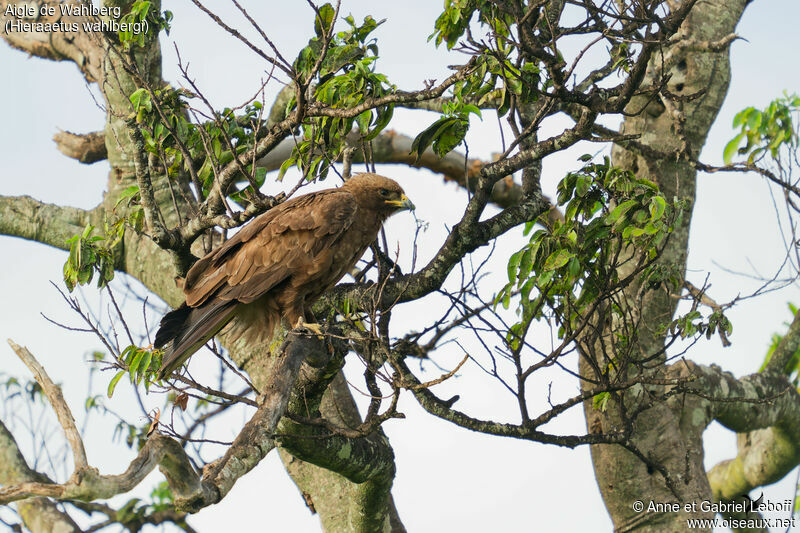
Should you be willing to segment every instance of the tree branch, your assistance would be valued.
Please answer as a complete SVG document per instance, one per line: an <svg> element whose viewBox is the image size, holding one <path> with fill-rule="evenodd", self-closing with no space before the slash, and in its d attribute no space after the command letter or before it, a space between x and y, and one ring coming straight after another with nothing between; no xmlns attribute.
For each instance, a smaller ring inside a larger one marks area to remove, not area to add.
<svg viewBox="0 0 800 533"><path fill-rule="evenodd" d="M473 71L476 61L474 57L438 85L429 89L409 92L397 91L382 97L366 99L363 103L355 106L344 108L327 107L319 103L308 111L307 116L312 117L322 116L342 118L353 118L366 111L382 106L421 102L440 97L446 90L456 83L467 78Z"/></svg>
<svg viewBox="0 0 800 533"><path fill-rule="evenodd" d="M90 164L107 159L107 149L105 143L105 134L102 132L93 132L85 134L77 134L67 131L62 131L54 135L53 140L56 144L59 151L66 156L85 164Z"/></svg>
<svg viewBox="0 0 800 533"><path fill-rule="evenodd" d="M50 245L65 250L70 249L66 243L67 239L82 231L97 215L96 211L88 211L77 208L44 203L27 196L8 197L0 195L0 234L18 237Z"/></svg>
<svg viewBox="0 0 800 533"><path fill-rule="evenodd" d="M66 483L60 484L38 481L30 481L0 488L0 505L35 496L44 496L60 499L73 499L87 501L98 499L106 499L129 491L139 484L156 466L160 466L177 500L206 499L200 480L179 443L171 438L158 434L150 437L124 473L117 475L101 475L92 467L74 473Z"/></svg>
<svg viewBox="0 0 800 533"><path fill-rule="evenodd" d="M705 388L712 396L730 400L715 403L715 418L726 427L737 432L737 457L717 464L707 474L714 496L719 499L728 500L736 498L759 486L771 484L782 478L800 463L800 396L782 375L766 372L751 375L737 380L730 374L713 367L702 367L708 384Z"/></svg>
<svg viewBox="0 0 800 533"><path fill-rule="evenodd" d="M390 357L393 367L400 375L403 381L403 387L410 389L423 409L435 416L471 430L492 435L511 437L558 445L573 448L580 445L590 444L622 442L622 434L589 434L580 436L570 435L555 435L542 432L536 429L535 425L522 424L517 425L477 419L451 408L454 400L444 401L439 398L421 384L413 374L402 359L393 353ZM578 401L571 405L578 405Z"/></svg>
<svg viewBox="0 0 800 533"><path fill-rule="evenodd" d="M387 526L392 533L406 533L391 496L391 490L395 468L393 452L384 434L379 428L369 436L351 439L329 433L323 437L314 427L302 426L296 436L280 436L283 462L309 505L319 512L324 531L340 531L345 523L352 531L387 531ZM309 376L302 369L295 395L290 402L289 413L318 413L337 428L361 426L361 418L346 381L340 372L327 372L333 367L329 365ZM333 379L324 391L318 411L314 410L322 383L326 383L330 377L322 382L315 381L320 372L333 375ZM293 422L284 418L279 428L288 430L298 428ZM318 435L307 438L301 436L305 431ZM349 466L347 458L354 463ZM318 449L315 444L321 441Z"/></svg>
<svg viewBox="0 0 800 533"><path fill-rule="evenodd" d="M129 119L127 123L131 142L133 147L132 153L134 157L135 174L139 188L146 228L156 244L165 249L177 251L181 249L183 244L175 231L168 230L163 223L159 207L156 201L148 163L145 159L144 139L140 130L134 119Z"/></svg>
<svg viewBox="0 0 800 533"><path fill-rule="evenodd" d="M276 355L278 359L258 400L260 405L256 412L243 428L223 457L206 467L203 478L204 485L213 488L217 493L212 501L203 501L203 505L215 503L225 496L238 478L251 470L276 446L274 435L279 421L286 411L291 391L295 383L301 364L309 351L318 349L319 341L315 338L290 333L283 345ZM187 508L197 510L193 502L187 502Z"/></svg>
<svg viewBox="0 0 800 533"><path fill-rule="evenodd" d="M280 357L260 398L260 407L244 427L224 456L205 468L202 479L194 469L181 445L175 440L157 433L150 437L124 473L119 475L102 475L95 469L87 465L76 469L66 483L57 484L42 476L30 475L20 482L0 489L0 505L36 496L87 501L106 498L133 490L157 465L165 476L174 495L176 509L193 512L217 502L227 494L237 479L253 468L275 446L274 435L278 423L284 413L301 364L308 353L320 349L321 344L316 338L290 333L280 352ZM43 388L52 390L56 387L49 384L43 379ZM55 404L64 403L62 398Z"/></svg>
<svg viewBox="0 0 800 533"><path fill-rule="evenodd" d="M280 446L296 457L320 467L333 471L354 483L363 483L376 477L385 476L390 480L394 477L394 456L382 435L373 428L366 436L358 430L351 430L353 420L346 421L340 416L332 416L332 421L326 416L322 419L323 425L305 423L307 417L320 417L324 394L332 382L344 380L339 374L350 345L335 333L330 337L332 350L319 350L320 360L306 358L287 407L287 416L280 421L278 439Z"/></svg>
<svg viewBox="0 0 800 533"><path fill-rule="evenodd" d="M45 498L32 498L28 500L17 504L18 510L25 526L34 533L50 533L54 531L62 531L66 533L81 533L81 530L69 515L60 511L53 502ZM0 485L7 485L27 482L48 481L47 477L35 471L31 470L21 453L14 438L4 424L0 421Z"/></svg>
<svg viewBox="0 0 800 533"><path fill-rule="evenodd" d="M46 371L26 347L20 346L8 338L8 343L12 349L33 374L36 381L41 387L48 399L51 406L55 412L73 452L74 465L76 471L82 470L88 467L87 457L82 438L77 428L71 411L64 399L60 388L53 383Z"/></svg>
<svg viewBox="0 0 800 533"><path fill-rule="evenodd" d="M480 170L489 163L474 158L465 161L465 155L456 151L449 152L443 159L436 155L429 146L417 161L416 155L411 153L413 138L393 130L384 130L372 142L371 160L376 163L389 164L400 164L420 168L425 168L435 173L442 174L445 181L450 181L470 190L475 190ZM495 183L491 196L491 201L502 208L509 207L520 202L522 198L522 188L509 175ZM271 171L278 170L283 162L289 157L296 144L295 139L285 139L271 151L256 161L256 166ZM352 163L364 163L363 152L359 149L355 149L352 158Z"/></svg>
<svg viewBox="0 0 800 533"><path fill-rule="evenodd" d="M91 20L84 17L68 13L62 16L60 8L57 7L55 15L39 16L34 20L9 16L5 14L8 7L22 5L14 0L0 0L0 36L12 47L26 52L31 55L56 61L68 60L75 63L89 82L94 82L103 79L103 68L104 48L101 38L91 32L84 31L83 23ZM70 0L64 4L77 8L83 4L80 0ZM38 8L38 4L30 3L34 8Z"/></svg>

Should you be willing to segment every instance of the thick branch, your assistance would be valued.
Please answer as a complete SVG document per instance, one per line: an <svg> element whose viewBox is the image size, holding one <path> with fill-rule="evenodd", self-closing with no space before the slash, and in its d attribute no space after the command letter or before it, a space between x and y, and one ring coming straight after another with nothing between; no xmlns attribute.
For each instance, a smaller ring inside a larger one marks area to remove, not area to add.
<svg viewBox="0 0 800 533"><path fill-rule="evenodd" d="M0 446L7 455L5 463L22 475L12 476L4 475L11 483L0 489L0 505L36 496L89 501L96 499L104 499L129 491L139 484L156 466L160 466L176 498L195 499L201 496L203 488L197 475L180 444L168 437L156 434L148 440L124 473L119 475L100 475L97 470L88 465L82 441L69 408L64 400L59 388L54 385L45 371L29 351L9 340L9 344L30 369L47 396L66 434L75 458L75 470L67 483L57 484L43 476L29 470L25 464L10 434L5 435L6 446Z"/></svg>
<svg viewBox="0 0 800 533"><path fill-rule="evenodd" d="M309 351L318 349L320 343L314 338L290 334L289 339L277 353L278 360L273 367L270 377L259 398L259 408L241 431L223 457L210 465L204 473L204 485L218 492L213 501L195 502L204 505L217 502L226 495L237 479L255 467L276 445L274 436L278 423L286 411L289 397L296 380L301 364ZM190 501L184 507L198 509Z"/></svg>
<svg viewBox="0 0 800 533"><path fill-rule="evenodd" d="M66 483L58 484L46 481L30 481L4 487L0 491L0 505L35 496L45 496L60 499L73 499L85 501L107 498L130 491L140 483L157 465L168 479L175 498L191 499L196 498L203 493L199 477L192 467L184 451L178 442L166 436L154 434L146 443L124 473L117 475L101 475L94 469L90 467L81 471L76 471Z"/></svg>
<svg viewBox="0 0 800 533"><path fill-rule="evenodd" d="M800 396L782 375L767 372L755 374L739 379L714 367L702 369L706 384L705 388L711 397L722 399L714 404L714 416L723 425L738 433L738 453L736 458L719 463L709 471L708 476L714 496L719 499L730 500L745 494L754 488L773 483L782 478L800 463Z"/></svg>
<svg viewBox="0 0 800 533"><path fill-rule="evenodd" d="M60 8L56 5L56 15L39 16L35 19L19 18L4 14L9 6L18 7L24 5L14 0L0 0L0 36L11 46L34 56L57 61L69 60L75 63L88 81L93 82L103 79L103 65L104 49L101 37L91 32L84 31L83 23L90 20L86 18L67 13L62 16ZM65 1L65 4L76 8L83 3L78 0ZM38 10L39 4L31 2L27 4Z"/></svg>
<svg viewBox="0 0 800 533"><path fill-rule="evenodd" d="M143 209L146 228L156 244L166 249L177 250L181 248L182 244L174 231L168 230L163 223L158 205L156 201L148 163L145 159L144 139L135 120L131 119L127 121L134 160L135 172Z"/></svg>
<svg viewBox="0 0 800 533"><path fill-rule="evenodd" d="M105 136L103 132L93 132L85 134L77 134L67 131L62 131L54 135L53 140L56 144L58 149L66 156L79 161L85 164L89 164L106 159L107 155L107 149L105 143Z"/></svg>
<svg viewBox="0 0 800 533"><path fill-rule="evenodd" d="M278 423L284 413L301 364L308 353L319 350L321 344L316 338L301 336L291 333L282 350L281 355L260 398L260 407L242 430L224 456L206 468L202 479L194 470L179 442L158 433L150 437L126 471L119 475L101 475L93 468L86 466L77 469L66 483L58 484L40 476L28 476L22 482L0 489L0 505L36 496L87 501L106 498L133 490L157 465L165 476L174 495L177 509L193 511L217 502L227 494L237 479L253 468L275 446L274 435ZM46 391L55 389L47 379L41 380ZM52 402L56 405L63 402L63 398Z"/></svg>
<svg viewBox="0 0 800 533"><path fill-rule="evenodd" d="M32 498L26 501L18 503L17 509L26 527L34 533L50 533L56 531L67 533L81 533L80 529L68 515L60 511L53 502L45 498ZM4 424L0 421L0 485L5 485L35 481L49 481L45 476L30 469L26 461L22 456L15 440Z"/></svg>
<svg viewBox="0 0 800 533"><path fill-rule="evenodd" d="M43 203L28 196L19 197L0 197L0 235L13 236L46 244L62 249L70 249L66 243L67 239L82 231L85 227L95 216L95 212L75 208Z"/></svg>
<svg viewBox="0 0 800 533"><path fill-rule="evenodd" d="M417 161L415 155L411 153L412 137L390 130L384 130L372 141L371 158L376 164L400 164L427 169L433 172L442 174L445 181L452 181L465 188L475 190L480 170L488 163L474 158L466 161L464 154L453 150L442 159L429 147ZM520 202L522 198L522 188L508 176L496 183L492 191L491 201L502 208L509 207ZM296 144L295 139L284 139L281 143L257 161L256 166L272 171L277 170L290 155ZM352 163L364 163L363 153L359 148L353 152Z"/></svg>
<svg viewBox="0 0 800 533"><path fill-rule="evenodd" d="M391 446L379 428L374 434L358 439L344 439L337 435L324 436L321 449L314 448L317 438L307 439L311 442L302 443L303 437L280 439L287 447L281 450L284 464L307 501L319 514L325 531L356 533L388 530L394 533L404 533L405 529L400 520L390 493L395 468ZM350 428L361 426L361 418L346 381L340 372L334 373L333 380L325 391L318 411L314 410L319 382L315 383L315 376L306 376L301 372L296 395L290 403L290 413L301 413L307 415L318 412L335 426ZM281 428L291 428L293 423L284 418ZM343 467L341 474L324 468L336 467ZM355 483L342 475L365 481ZM354 465L349 465L343 459L348 456ZM305 446L305 451L298 450L296 446ZM340 449L329 444L341 444ZM299 454L290 456L286 451ZM306 409L306 399L311 405ZM304 389L304 383L312 387ZM301 460L305 453L307 461Z"/></svg>
<svg viewBox="0 0 800 533"><path fill-rule="evenodd" d="M380 431L373 430L369 435L364 435L355 430L350 430L353 420L345 420L337 413L333 420L323 419L335 432L321 425L305 424L292 418L320 417L324 394L332 382L344 380L339 374L349 347L347 342L336 337L337 331L331 338L332 351L320 350L318 354L326 358L321 360L306 359L301 369L294 392L290 399L287 412L290 416L285 417L280 421L278 441L283 448L299 459L333 471L354 483L362 483L379 476L385 477L391 482L394 476L394 454Z"/></svg>

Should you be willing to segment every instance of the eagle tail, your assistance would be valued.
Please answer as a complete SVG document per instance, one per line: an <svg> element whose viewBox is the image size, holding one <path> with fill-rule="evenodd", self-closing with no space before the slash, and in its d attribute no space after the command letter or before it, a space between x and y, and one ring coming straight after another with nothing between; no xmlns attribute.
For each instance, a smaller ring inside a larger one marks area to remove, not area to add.
<svg viewBox="0 0 800 533"><path fill-rule="evenodd" d="M161 321L160 326L154 341L154 346L159 349L171 341L173 342L165 351L158 379L163 379L168 377L184 363L187 359L220 331L232 318L238 301L220 301L209 301L197 308L188 307L185 303L180 307L166 314Z"/></svg>

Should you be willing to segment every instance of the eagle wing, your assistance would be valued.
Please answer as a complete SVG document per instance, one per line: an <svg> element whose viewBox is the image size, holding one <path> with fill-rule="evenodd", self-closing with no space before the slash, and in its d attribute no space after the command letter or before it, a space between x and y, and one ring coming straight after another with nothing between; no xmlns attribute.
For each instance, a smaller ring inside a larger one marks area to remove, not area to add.
<svg viewBox="0 0 800 533"><path fill-rule="evenodd" d="M194 307L201 305L213 296L225 301L234 300L243 303L250 303L287 279L293 271L302 265L309 266L323 251L332 247L356 219L357 205L350 192L335 189L307 195L288 201L258 217L221 246L196 263L188 272L184 287L187 306Z"/></svg>

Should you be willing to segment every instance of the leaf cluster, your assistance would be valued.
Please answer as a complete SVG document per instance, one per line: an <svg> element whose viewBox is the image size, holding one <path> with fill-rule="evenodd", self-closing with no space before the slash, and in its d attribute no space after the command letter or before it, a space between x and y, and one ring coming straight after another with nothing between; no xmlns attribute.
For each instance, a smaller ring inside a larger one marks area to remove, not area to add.
<svg viewBox="0 0 800 533"><path fill-rule="evenodd" d="M478 43L468 37L474 50L475 66L467 78L454 86L451 99L443 104L443 116L419 134L414 141L411 153L416 153L418 159L427 147L431 146L436 154L443 157L463 140L469 125L467 116L471 112L481 116L477 106L488 106L496 109L499 117L505 116L515 103L524 104L536 101L549 81L542 78L542 67L538 61L531 61L518 53L518 45L510 36L515 23L511 15L497 10L495 5L490 2L474 0L448 0L442 13L435 23L435 31L428 39L434 39L437 46L444 42L450 50L468 31L471 21L476 15L480 24L488 28L492 39L491 45L483 41Z"/></svg>
<svg viewBox="0 0 800 533"><path fill-rule="evenodd" d="M508 29L513 23L513 19L510 15L497 12L493 3L486 0L445 0L444 9L435 22L435 29L428 39L433 40L437 48L443 41L449 50L456 46L461 38L467 31L473 19L476 15L479 22L490 26L498 35L508 35Z"/></svg>
<svg viewBox="0 0 800 533"><path fill-rule="evenodd" d="M429 145L439 157L443 157L458 146L464 139L469 127L469 115L474 114L481 118L481 112L477 106L470 104L466 104L458 97L452 101L445 102L443 106L443 116L437 120L430 126L421 132L412 142L411 153L416 153L417 163Z"/></svg>
<svg viewBox="0 0 800 533"><path fill-rule="evenodd" d="M751 107L744 109L735 116L733 122L733 128L740 128L740 132L730 141L726 145L723 152L723 157L725 164L731 164L734 155L747 156L747 162L751 164L763 155L768 152L773 159L777 158L779 150L783 146L793 149L798 148L798 136L793 119L793 115L800 111L800 95L785 96L772 101L765 109L761 110Z"/></svg>
<svg viewBox="0 0 800 533"><path fill-rule="evenodd" d="M300 53L294 64L295 71L302 84L315 84L313 95L316 101L331 109L347 109L355 107L368 100L380 98L394 91L395 87L389 83L386 76L375 71L375 63L378 58L378 47L375 39L371 37L372 32L383 22L367 16L359 26L351 15L344 18L350 29L332 34L334 10L330 4L326 4L319 9L315 22L316 35ZM340 156L347 143L347 137L356 125L362 142L372 141L388 124L393 114L393 105L389 104L364 111L355 117L321 116L306 119L302 125L303 137L297 144L290 157L281 166L278 179L282 179L286 171L293 166L297 167L306 179L324 179L330 167ZM298 104L294 98L287 105L287 114ZM327 35L330 39L324 57L319 64Z"/></svg>
<svg viewBox="0 0 800 533"><path fill-rule="evenodd" d="M97 288L103 288L113 279L115 260L113 250L122 239L124 232L124 225L119 222L111 224L106 223L105 235L93 235L95 228L92 224L87 225L82 233L75 235L66 241L70 248L69 255L63 267L63 274L65 283L70 293L78 285L85 285L91 282L95 274L97 274Z"/></svg>
<svg viewBox="0 0 800 533"><path fill-rule="evenodd" d="M468 115L473 114L482 117L478 106L491 105L496 107L498 116L502 117L508 113L512 104L512 99L525 103L538 100L541 89L540 67L532 63L526 62L519 66L510 61L510 48L505 54L486 51L477 58L475 67L466 79L454 85L451 98L442 104L442 116L430 126L417 135L412 144L412 153L417 153L417 160L430 145L438 157L443 157L463 141L469 126Z"/></svg>
<svg viewBox="0 0 800 533"><path fill-rule="evenodd" d="M147 350L134 345L130 345L124 349L120 355L119 362L124 368L118 371L109 383L107 394L111 398L118 383L124 375L128 375L132 384L137 387L143 380L147 392L152 383L157 380L158 373L161 366L163 353L160 349Z"/></svg>
<svg viewBox="0 0 800 533"><path fill-rule="evenodd" d="M122 29L118 33L119 40L125 50L129 50L133 46L145 47L148 39L158 35L162 28L168 35L173 17L173 13L167 9L162 13L155 9L152 2L148 0L137 0L132 3L128 12L120 18ZM135 27L146 28L148 31L132 31Z"/></svg>
<svg viewBox="0 0 800 533"><path fill-rule="evenodd" d="M517 311L522 319L510 329L509 341L513 349L519 342L518 336L531 321L544 318L547 313L552 313L560 327L560 336L572 331L578 318L599 300L608 298L625 281L620 279L619 268L625 261L635 261L646 283L653 282L656 275L662 275L653 286L663 282L676 283L676 279L664 278L663 273L652 267L660 249L675 224L680 212L680 205L675 201L668 203L654 183L636 176L631 172L612 166L607 157L600 163L590 163L577 172L568 174L558 186L558 204L565 207L563 220L532 232L528 244L510 257L507 268L508 282L495 299L508 309L512 299L519 293ZM530 233L534 227L536 221L527 223L526 233Z"/></svg>
<svg viewBox="0 0 800 533"><path fill-rule="evenodd" d="M670 323L668 330L672 335L678 335L683 339L697 335L705 335L709 340L718 330L726 335L730 335L733 329L732 324L721 310L715 310L704 320L701 312L694 308L690 312L677 318Z"/></svg>
<svg viewBox="0 0 800 533"><path fill-rule="evenodd" d="M244 107L244 114L237 114L230 107L214 113L213 120L200 124L192 123L189 119L189 105L187 100L196 96L188 91L167 86L159 90L137 89L130 97L134 115L141 128L145 150L161 160L170 179L175 179L191 165L196 169L199 182L196 184L201 200L207 198L214 185L215 174L218 169L228 164L253 146L258 133L265 130L261 117L263 113L263 104L256 100ZM253 169L251 162L244 162L244 170L251 176L239 175L236 183L248 182L245 188L233 188L227 196L239 204L246 203L246 196L251 192L253 183L258 187L264 184L266 169ZM187 151L190 161L185 160Z"/></svg>

